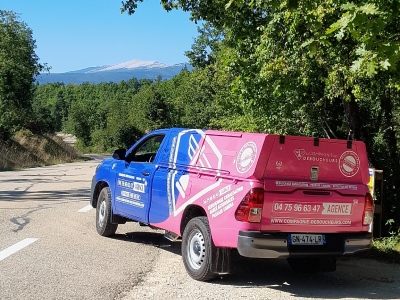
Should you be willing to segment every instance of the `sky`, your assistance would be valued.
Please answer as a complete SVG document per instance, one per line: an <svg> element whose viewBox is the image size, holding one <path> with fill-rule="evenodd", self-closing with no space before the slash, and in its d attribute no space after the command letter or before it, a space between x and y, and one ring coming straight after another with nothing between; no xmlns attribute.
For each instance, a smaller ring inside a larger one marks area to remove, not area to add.
<svg viewBox="0 0 400 300"><path fill-rule="evenodd" d="M185 63L189 61L183 52L190 50L194 40L197 36L197 25L189 20L190 15L181 11L166 12L162 7L159 0L144 0L133 15L121 14L120 10L122 0L0 0L0 10L12 11L19 14L19 20L27 24L33 33L33 38L36 42L36 52L40 63L47 63L51 68L50 73L60 73L92 67L117 64L135 59L146 61L156 61L167 64Z"/></svg>

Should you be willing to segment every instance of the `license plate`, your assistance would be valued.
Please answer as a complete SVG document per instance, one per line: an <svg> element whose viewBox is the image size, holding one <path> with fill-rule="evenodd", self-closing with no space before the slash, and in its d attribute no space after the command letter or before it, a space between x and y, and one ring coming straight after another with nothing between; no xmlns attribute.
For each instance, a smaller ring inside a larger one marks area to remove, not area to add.
<svg viewBox="0 0 400 300"><path fill-rule="evenodd" d="M290 234L289 237L289 243L292 245L324 245L325 243L325 237L324 235L314 234Z"/></svg>

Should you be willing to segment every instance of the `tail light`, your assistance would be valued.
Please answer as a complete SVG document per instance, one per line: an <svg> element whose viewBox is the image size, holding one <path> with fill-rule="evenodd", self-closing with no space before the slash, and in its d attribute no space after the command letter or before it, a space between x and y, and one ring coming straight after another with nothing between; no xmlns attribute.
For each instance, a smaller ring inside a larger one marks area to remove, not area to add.
<svg viewBox="0 0 400 300"><path fill-rule="evenodd" d="M261 217L264 200L264 192L263 188L254 188L249 191L245 196L238 207L235 212L235 216L236 220L243 222L252 222L256 223L261 221Z"/></svg>
<svg viewBox="0 0 400 300"><path fill-rule="evenodd" d="M365 196L365 202L363 218L363 225L368 225L372 224L374 216L374 206L373 199L370 193L367 193Z"/></svg>

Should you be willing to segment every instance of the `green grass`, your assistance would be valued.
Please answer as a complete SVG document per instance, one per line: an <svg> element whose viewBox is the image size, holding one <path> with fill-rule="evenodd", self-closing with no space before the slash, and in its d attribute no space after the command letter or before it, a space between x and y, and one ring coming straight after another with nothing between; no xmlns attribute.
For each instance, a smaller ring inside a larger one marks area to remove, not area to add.
<svg viewBox="0 0 400 300"><path fill-rule="evenodd" d="M389 237L386 237L378 239L374 239L373 242L372 247L368 255L368 257L387 262L392 263L400 263L400 234L396 234L398 235L393 235Z"/></svg>

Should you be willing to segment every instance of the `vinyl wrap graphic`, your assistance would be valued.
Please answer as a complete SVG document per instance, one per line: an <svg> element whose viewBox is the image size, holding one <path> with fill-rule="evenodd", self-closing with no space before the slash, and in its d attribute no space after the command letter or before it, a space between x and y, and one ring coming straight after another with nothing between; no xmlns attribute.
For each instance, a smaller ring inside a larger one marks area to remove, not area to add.
<svg viewBox="0 0 400 300"><path fill-rule="evenodd" d="M123 177L120 170L118 186L126 188L118 196L117 202L129 205L132 209L132 216L141 209L149 224L178 234L181 233L181 217L187 207L193 204L201 207L208 217L213 236L219 245L236 247L238 230L254 230L256 225L263 230L279 230L283 227L290 227L293 232L301 230L311 230L322 231L325 227L340 226L342 231L350 231L352 226L360 224L358 215L362 214L362 207L354 204L363 201L364 193L363 173L366 157L364 151L357 151L357 147L361 148L355 141L353 149L346 149L346 143L336 144L331 141L320 140L320 145L315 147L312 139L300 137L287 137L284 144L279 143L279 136L274 135L200 130L194 129L173 129L165 132L166 136L158 153L154 165L144 163L153 175L146 178L147 184L140 179L140 173L133 178ZM261 226L235 220L235 210L251 188L264 188L270 200L264 203ZM310 169L319 167L319 180L310 181ZM325 198L317 195L324 195L323 190L337 190ZM308 190L315 194L302 193ZM319 200L309 201L314 198Z"/></svg>
<svg viewBox="0 0 400 300"><path fill-rule="evenodd" d="M239 199L245 188L239 184L232 185L232 180L224 183L221 177L221 168L226 174L237 175L240 171L236 168L237 158L243 158L243 163L239 170L243 172L252 168L257 157L257 143L229 136L214 136L206 131L189 129L175 133L168 142L167 149L171 150L162 160L168 162L168 171L166 171L166 190L160 195L159 202L167 198L168 204L155 214L150 213L150 222L155 224L164 222L171 218L173 219L183 212L188 205L195 203L202 205L209 214L210 218L216 218L233 208L235 199ZM225 141L231 142L239 150L234 151L226 145ZM229 149L230 157L222 154L223 149Z"/></svg>
<svg viewBox="0 0 400 300"><path fill-rule="evenodd" d="M238 172L241 173L245 173L250 170L254 163L256 159L257 155L257 147L255 143L253 142L247 142L240 150L236 160L236 167Z"/></svg>
<svg viewBox="0 0 400 300"><path fill-rule="evenodd" d="M182 157L184 163L198 170L216 170L216 175L220 175L219 171L222 164L222 155L210 137L205 135L204 131L196 130L189 130L179 133L174 142L174 151L171 151L171 158L169 162L172 169L177 169L177 164L182 162ZM172 204L173 210L170 214L176 215L183 211L186 205L190 204L199 199L210 191L216 188L221 184L221 180L218 180L212 184L198 191L192 193L190 187L191 177L197 176L193 174L183 174L177 170L169 172L167 181L168 195L168 202ZM178 159L180 155L181 159Z"/></svg>
<svg viewBox="0 0 400 300"><path fill-rule="evenodd" d="M181 131L169 141L168 147L170 151L168 155L165 159L168 160L168 170L166 174L166 186L165 197L160 197L168 200L168 212L150 216L151 223L158 223L163 222L170 217L174 217L183 212L186 206L204 197L206 194L220 186L222 179L215 181L211 184L200 189L193 190L192 182L199 179L196 172L208 171L212 171L219 175L222 163L222 155L210 137L206 135L204 131L190 129Z"/></svg>
<svg viewBox="0 0 400 300"><path fill-rule="evenodd" d="M358 155L353 151L345 151L341 156L339 160L339 167L340 171L344 176L348 177L352 177L358 173L360 166L360 161Z"/></svg>

